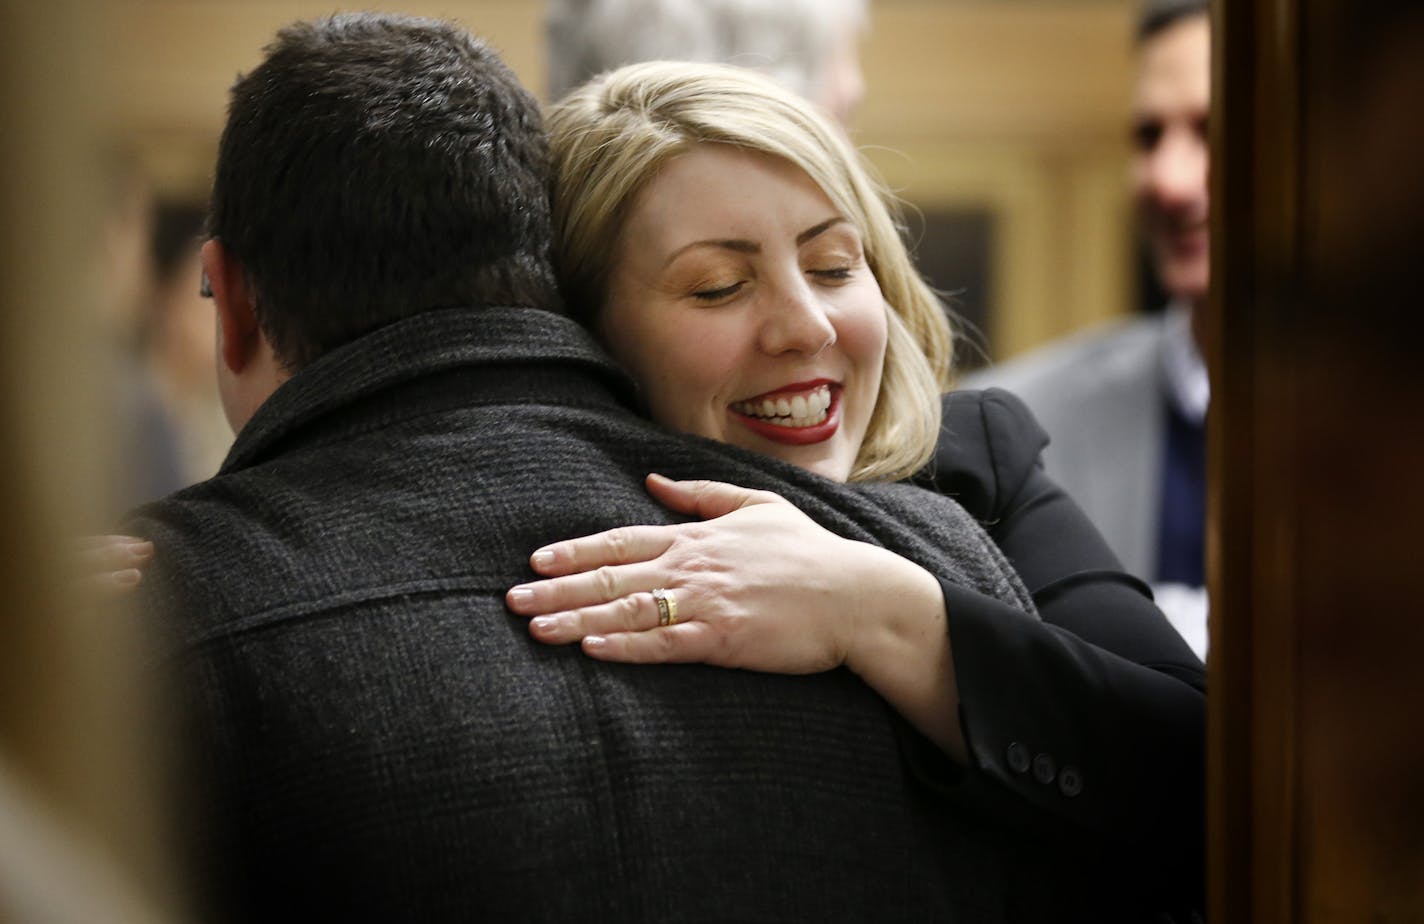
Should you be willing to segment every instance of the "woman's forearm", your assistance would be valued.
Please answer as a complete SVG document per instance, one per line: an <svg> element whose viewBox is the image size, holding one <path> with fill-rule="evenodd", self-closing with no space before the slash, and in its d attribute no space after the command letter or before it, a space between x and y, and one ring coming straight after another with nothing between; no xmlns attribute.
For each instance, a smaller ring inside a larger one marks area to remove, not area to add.
<svg viewBox="0 0 1424 924"><path fill-rule="evenodd" d="M966 745L959 719L959 701L942 587L935 577L921 567L889 551L862 544L867 579L860 595L860 610L846 654L846 664L918 730L961 764L966 761Z"/></svg>

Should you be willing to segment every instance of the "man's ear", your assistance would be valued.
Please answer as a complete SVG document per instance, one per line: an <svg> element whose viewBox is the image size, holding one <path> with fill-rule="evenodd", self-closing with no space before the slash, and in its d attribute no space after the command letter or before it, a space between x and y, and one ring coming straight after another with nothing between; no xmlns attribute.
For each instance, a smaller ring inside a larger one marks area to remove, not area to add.
<svg viewBox="0 0 1424 924"><path fill-rule="evenodd" d="M257 355L262 342L262 335L257 320L254 301L243 268L237 258L217 239L210 239L202 245L200 256L202 266L217 309L220 361L235 375L240 374Z"/></svg>

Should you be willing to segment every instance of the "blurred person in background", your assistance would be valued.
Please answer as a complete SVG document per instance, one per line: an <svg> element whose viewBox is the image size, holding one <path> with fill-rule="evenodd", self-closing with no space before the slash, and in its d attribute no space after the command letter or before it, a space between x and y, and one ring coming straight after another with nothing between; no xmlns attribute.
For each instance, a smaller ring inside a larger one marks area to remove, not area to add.
<svg viewBox="0 0 1424 924"><path fill-rule="evenodd" d="M1204 575L1205 431L1209 386L1203 357L1203 311L1209 283L1207 122L1210 96L1210 29L1207 0L1150 0L1142 8L1136 30L1137 75L1133 95L1131 184L1142 231L1157 278L1171 300L1165 311L1080 334L968 377L966 387L1003 387L1022 397L1052 438L1043 456L1048 471L1085 509L1129 572L1150 583L1163 611L1202 658L1207 651Z"/></svg>
<svg viewBox="0 0 1424 924"><path fill-rule="evenodd" d="M192 482L184 477L175 428L144 355L144 343L155 294L155 265L153 247L157 225L157 211L152 187L135 157L115 151L104 161L106 198L97 251L102 281L97 305L105 360L111 371L104 379L108 387L101 399L116 426L117 460L110 466L112 509L96 517L96 525L110 522L125 509L159 497Z"/></svg>
<svg viewBox="0 0 1424 924"><path fill-rule="evenodd" d="M845 126L865 93L858 46L868 23L867 0L549 0L546 16L546 42L548 65L548 99L556 101L593 76L627 64L655 60L678 60L732 64L760 70L791 90L819 105Z"/></svg>
<svg viewBox="0 0 1424 924"><path fill-rule="evenodd" d="M222 411L215 378L211 304L200 297L199 249L203 207L156 197L140 166L130 158L115 156L111 163L111 200L99 243L105 282L101 295L100 312L117 384L105 397L119 426L118 462L113 467L116 513L153 500L215 474L233 438Z"/></svg>
<svg viewBox="0 0 1424 924"><path fill-rule="evenodd" d="M215 373L215 346L211 303L201 296L200 238L204 215L204 206L184 201L159 201L154 209L152 243L154 280L141 325L140 348L146 373L164 409L173 438L176 461L175 481L155 497L215 475L232 442L232 432L222 411Z"/></svg>

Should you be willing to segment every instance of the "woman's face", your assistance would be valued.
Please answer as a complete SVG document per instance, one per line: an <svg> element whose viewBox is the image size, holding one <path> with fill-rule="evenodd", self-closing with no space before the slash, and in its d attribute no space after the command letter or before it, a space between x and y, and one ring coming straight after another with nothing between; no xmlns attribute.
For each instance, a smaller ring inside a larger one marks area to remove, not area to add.
<svg viewBox="0 0 1424 924"><path fill-rule="evenodd" d="M642 385L654 421L668 427L763 452L840 482L849 478L878 396L886 345L886 308L878 283L866 264L859 233L803 171L778 157L705 143L669 162L637 196L616 247L610 289L598 324L609 350Z"/></svg>

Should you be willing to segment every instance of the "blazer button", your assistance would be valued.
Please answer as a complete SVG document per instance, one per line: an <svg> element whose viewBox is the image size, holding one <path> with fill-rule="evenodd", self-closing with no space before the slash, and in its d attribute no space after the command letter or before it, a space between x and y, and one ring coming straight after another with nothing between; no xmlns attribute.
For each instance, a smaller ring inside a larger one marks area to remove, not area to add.
<svg viewBox="0 0 1424 924"><path fill-rule="evenodd" d="M1083 787L1083 781L1080 771L1075 767L1070 765L1062 768L1058 778L1059 789L1063 796L1071 798L1081 794Z"/></svg>
<svg viewBox="0 0 1424 924"><path fill-rule="evenodd" d="M1013 772L1021 774L1029 770L1031 760L1028 748L1019 742L1011 742L1006 749L1006 756L1007 764Z"/></svg>
<svg viewBox="0 0 1424 924"><path fill-rule="evenodd" d="M1041 783L1048 784L1054 780L1057 770L1056 765L1052 757L1044 753L1040 753L1032 761L1033 776Z"/></svg>

